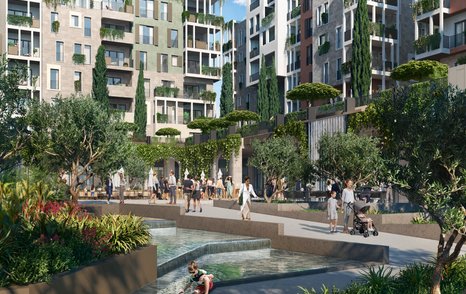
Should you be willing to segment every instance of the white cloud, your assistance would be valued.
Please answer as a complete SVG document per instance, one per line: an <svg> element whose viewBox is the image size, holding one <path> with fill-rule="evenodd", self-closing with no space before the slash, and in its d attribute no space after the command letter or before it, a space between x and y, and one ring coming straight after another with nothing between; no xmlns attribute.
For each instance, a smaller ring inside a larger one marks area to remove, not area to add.
<svg viewBox="0 0 466 294"><path fill-rule="evenodd" d="M238 5L245 6L246 6L246 0L234 0L233 2Z"/></svg>

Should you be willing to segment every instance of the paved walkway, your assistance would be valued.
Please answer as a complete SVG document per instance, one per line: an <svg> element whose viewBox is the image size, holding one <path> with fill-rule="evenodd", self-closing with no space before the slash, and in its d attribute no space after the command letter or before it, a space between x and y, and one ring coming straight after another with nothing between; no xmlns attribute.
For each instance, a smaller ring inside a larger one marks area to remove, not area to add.
<svg viewBox="0 0 466 294"><path fill-rule="evenodd" d="M431 260L435 253L438 241L381 232L377 237L372 236L365 238L361 235L352 235L340 233L329 233L327 224L255 213L250 214L253 221L284 223L284 235L306 237L319 239L336 240L358 243L373 244L389 246L389 252L390 266L397 270L404 265L412 263ZM299 285L309 288L313 287L320 290L322 283L342 287L348 284L351 280L355 279L362 268L359 269L290 278L247 284L219 288L213 293L252 293L268 293L272 294L301 293L297 287ZM202 201L203 212L190 212L185 215L191 215L229 219L240 219L240 212L236 210L213 207L213 201ZM147 200L128 200L127 203L142 204L147 204ZM167 203L167 201L162 200L158 200L158 203ZM466 254L466 248L462 251Z"/></svg>

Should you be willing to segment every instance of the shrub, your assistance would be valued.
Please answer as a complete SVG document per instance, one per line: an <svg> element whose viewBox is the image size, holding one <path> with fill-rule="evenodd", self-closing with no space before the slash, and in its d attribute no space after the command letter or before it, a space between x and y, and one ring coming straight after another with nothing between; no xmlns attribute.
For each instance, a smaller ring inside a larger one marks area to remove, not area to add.
<svg viewBox="0 0 466 294"><path fill-rule="evenodd" d="M398 290L404 293L416 293L421 294L430 292L431 279L433 272L433 268L431 264L414 263L401 270L397 279L397 286Z"/></svg>
<svg viewBox="0 0 466 294"><path fill-rule="evenodd" d="M294 88L286 93L286 98L292 100L307 100L311 102L320 99L329 99L338 96L341 92L333 87L329 85L321 83L303 83Z"/></svg>

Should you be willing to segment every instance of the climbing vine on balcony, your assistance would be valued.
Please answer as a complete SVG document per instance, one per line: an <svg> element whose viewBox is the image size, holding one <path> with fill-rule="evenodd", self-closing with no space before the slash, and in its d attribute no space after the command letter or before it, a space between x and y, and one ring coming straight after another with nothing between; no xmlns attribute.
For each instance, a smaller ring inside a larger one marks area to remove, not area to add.
<svg viewBox="0 0 466 294"><path fill-rule="evenodd" d="M215 158L220 154L221 154L224 159L229 160L233 152L238 155L241 145L241 139L240 135L236 134L235 135L231 135L224 139L218 140L210 140L207 142L195 145L180 146L172 144L144 145L138 145L136 148L138 155L151 165L158 160L173 158L180 162L182 170L187 169L192 175L200 175L203 170L205 174L209 174Z"/></svg>

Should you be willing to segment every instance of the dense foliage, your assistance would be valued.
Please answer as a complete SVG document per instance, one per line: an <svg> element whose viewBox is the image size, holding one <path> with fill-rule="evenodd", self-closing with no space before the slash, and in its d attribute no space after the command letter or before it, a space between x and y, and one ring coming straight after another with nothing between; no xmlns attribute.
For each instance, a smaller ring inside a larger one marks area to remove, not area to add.
<svg viewBox="0 0 466 294"><path fill-rule="evenodd" d="M17 164L19 160L17 155L18 151L22 149L27 133L27 124L24 118L27 109L27 105L30 95L29 91L21 90L17 85L28 78L26 69L19 66L8 67L8 62L3 55L0 61L0 173Z"/></svg>
<svg viewBox="0 0 466 294"><path fill-rule="evenodd" d="M191 129L200 129L204 134L208 133L208 131L220 129L224 129L234 124L233 123L233 122L229 120L222 118L198 118L188 123L187 127Z"/></svg>
<svg viewBox="0 0 466 294"><path fill-rule="evenodd" d="M334 98L340 95L340 91L336 89L329 85L322 83L302 83L286 93L286 98L290 100L306 100L311 102L311 103L317 100L322 99L327 99Z"/></svg>
<svg viewBox="0 0 466 294"><path fill-rule="evenodd" d="M150 165L159 160L173 158L181 163L181 170L187 169L193 175L200 175L203 170L205 174L209 174L215 159L220 153L224 159L229 160L233 152L238 153L241 146L241 139L240 135L231 135L226 138L218 140L210 140L204 143L193 145L180 146L171 144L145 145L139 145L136 147L139 155Z"/></svg>
<svg viewBox="0 0 466 294"><path fill-rule="evenodd" d="M389 294L395 294L399 293L408 294L426 294L430 293L430 278L435 269L433 264L414 263L402 268L400 272L396 274L389 268L384 266L374 267L370 267L362 272L358 280L353 282L345 289L339 289L334 286L331 288L323 285L320 290L300 288L303 294L318 294L316 293L326 294L330 293L337 294L378 294L382 293ZM442 273L441 289L442 293L451 294L463 293L466 288L466 257L463 256L446 268Z"/></svg>
<svg viewBox="0 0 466 294"><path fill-rule="evenodd" d="M260 73L259 78L257 94L257 111L262 121L267 121L270 119L269 106L269 95L268 84L267 77L268 79L267 67L265 62L265 58L266 57L262 56L261 61Z"/></svg>
<svg viewBox="0 0 466 294"><path fill-rule="evenodd" d="M443 78L447 77L448 73L448 65L432 60L412 60L407 63L400 65L393 69L391 73L391 78L395 80L404 81L414 80L419 81L424 81L434 79Z"/></svg>
<svg viewBox="0 0 466 294"><path fill-rule="evenodd" d="M320 175L325 178L336 178L341 180L348 179L353 179L355 184L362 183L369 183L374 184L381 179L384 173L384 164L378 144L378 139L363 136L359 136L352 133L336 133L332 135L328 134L323 135L318 145L319 158L316 163L316 166Z"/></svg>
<svg viewBox="0 0 466 294"><path fill-rule="evenodd" d="M26 182L18 182L14 184L8 184L0 183L0 234L0 286L7 286L11 284L19 285L49 281L53 275L78 267L114 254L127 253L134 249L147 244L149 240L149 233L141 218L130 216L118 216L106 215L99 219L90 215L74 202L68 202L52 201L57 195L46 186L40 183L30 184Z"/></svg>
<svg viewBox="0 0 466 294"><path fill-rule="evenodd" d="M466 93L447 86L446 81L438 81L424 82L405 87L398 88L381 96L375 103L375 114L373 118L373 123L381 137L383 144L383 154L389 161L393 180L408 197L411 202L418 204L439 224L441 231L436 259L437 263L433 275L433 293L439 293L442 270L447 267L457 258L466 239L466 164L464 154L464 139L466 135Z"/></svg>
<svg viewBox="0 0 466 294"><path fill-rule="evenodd" d="M234 110L226 115L224 118L225 119L229 121L235 122L252 121L259 121L260 119L259 115L255 112L254 112L247 110Z"/></svg>
<svg viewBox="0 0 466 294"><path fill-rule="evenodd" d="M359 0L355 14L353 33L351 65L351 82L352 92L354 97L368 96L372 78L371 61L372 57L370 51L370 38L369 21L367 4L367 0Z"/></svg>
<svg viewBox="0 0 466 294"><path fill-rule="evenodd" d="M123 166L130 150L130 143L127 135L128 125L121 122L121 118L118 114L108 113L99 102L89 98L81 97L71 97L64 99L56 99L53 104L43 103L32 104L26 119L30 128L30 135L22 155L25 164L29 165L38 166L50 172L55 172L58 176L66 171L70 173L71 184L69 189L73 199L77 200L79 186L94 174L100 175L103 179L111 172Z"/></svg>
<svg viewBox="0 0 466 294"><path fill-rule="evenodd" d="M276 73L275 63L275 59L274 58L272 64L269 68L269 101L269 113L270 117L274 117L278 114L279 114L281 109L280 105L280 101L278 85L278 81Z"/></svg>
<svg viewBox="0 0 466 294"><path fill-rule="evenodd" d="M308 140L304 123L303 121L290 120L285 124L277 127L274 132L274 137L280 137L291 136L295 138L298 144L298 149L300 154L303 158L307 158L308 148Z"/></svg>
<svg viewBox="0 0 466 294"><path fill-rule="evenodd" d="M168 127L166 128L162 128L155 132L157 133L154 133L158 136L177 136L181 134L181 132L177 129Z"/></svg>
<svg viewBox="0 0 466 294"><path fill-rule="evenodd" d="M109 94L107 84L107 67L105 59L105 48L102 44L98 49L96 57L95 66L93 70L93 74L92 93L93 98L100 102L105 108L109 108Z"/></svg>
<svg viewBox="0 0 466 294"><path fill-rule="evenodd" d="M223 73L222 74L222 85L220 99L220 116L223 117L229 113L233 111L234 107L233 102L233 86L232 67L231 63L226 63L222 69Z"/></svg>
<svg viewBox="0 0 466 294"><path fill-rule="evenodd" d="M134 122L137 128L134 134L135 138L144 140L146 136L147 116L147 110L145 93L144 84L144 79L143 66L140 66L137 84L135 100Z"/></svg>

